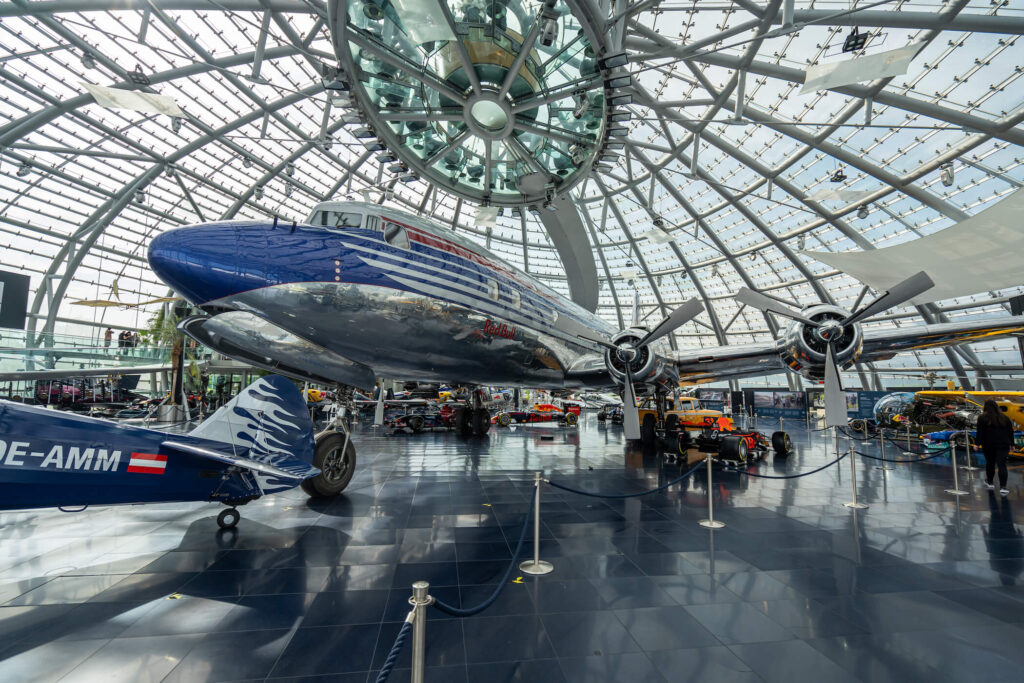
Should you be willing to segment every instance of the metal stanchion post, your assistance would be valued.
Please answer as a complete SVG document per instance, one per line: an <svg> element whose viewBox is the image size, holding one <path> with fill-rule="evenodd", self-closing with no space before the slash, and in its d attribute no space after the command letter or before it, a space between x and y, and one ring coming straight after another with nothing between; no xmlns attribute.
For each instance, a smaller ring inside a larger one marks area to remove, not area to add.
<svg viewBox="0 0 1024 683"><path fill-rule="evenodd" d="M951 489L946 489L945 492L952 495L957 496L968 495L970 492L960 489L958 480L957 451L955 444L951 438L950 448L952 471L953 469L954 487Z"/></svg>
<svg viewBox="0 0 1024 683"><path fill-rule="evenodd" d="M784 417L780 416L779 421L779 431L784 431L784 426L783 428L784 422Z"/></svg>
<svg viewBox="0 0 1024 683"><path fill-rule="evenodd" d="M413 631L411 679L411 683L423 683L425 671L425 647L426 609L431 603L433 599L429 596L429 583L425 581L418 581L413 584L413 595L409 601L413 608Z"/></svg>
<svg viewBox="0 0 1024 683"><path fill-rule="evenodd" d="M523 573L534 575L544 575L552 572L554 568L550 562L540 560L539 555L540 531L540 490L542 481L542 472L535 472L534 524L534 552L533 559L522 562L518 567Z"/></svg>
<svg viewBox="0 0 1024 683"><path fill-rule="evenodd" d="M911 450L911 431L908 423L906 435L907 441L906 449L903 454L905 456L910 456L915 454Z"/></svg>
<svg viewBox="0 0 1024 683"><path fill-rule="evenodd" d="M971 465L970 444L970 435L968 430L965 426L964 433L965 449L966 457L965 464L961 469L972 472L982 469Z"/></svg>
<svg viewBox="0 0 1024 683"><path fill-rule="evenodd" d="M884 434L881 428L879 426L879 434L880 456L882 459L882 463L879 469L886 470L892 470L896 468L894 468L887 465L884 460L885 456Z"/></svg>
<svg viewBox="0 0 1024 683"><path fill-rule="evenodd" d="M867 509L869 505L858 502L857 497L857 486L855 462L855 456L852 438L848 437L849 447L848 457L850 458L851 478L852 501L843 503L843 506L853 509Z"/></svg>
<svg viewBox="0 0 1024 683"><path fill-rule="evenodd" d="M713 500L712 471L711 458L710 454L706 454L707 472L708 481L707 486L708 512L708 518L700 520L698 524L706 528L715 529L726 527L725 523L714 520L713 513Z"/></svg>

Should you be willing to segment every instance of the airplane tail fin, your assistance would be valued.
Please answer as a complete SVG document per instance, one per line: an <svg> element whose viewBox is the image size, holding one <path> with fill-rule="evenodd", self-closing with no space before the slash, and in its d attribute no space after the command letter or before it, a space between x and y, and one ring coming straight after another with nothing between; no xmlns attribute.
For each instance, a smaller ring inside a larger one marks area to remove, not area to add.
<svg viewBox="0 0 1024 683"><path fill-rule="evenodd" d="M246 458L292 472L301 477L313 476L319 471L312 466L314 451L314 426L301 393L292 381L278 375L268 375L254 382L191 432L187 436L220 442L250 449Z"/></svg>

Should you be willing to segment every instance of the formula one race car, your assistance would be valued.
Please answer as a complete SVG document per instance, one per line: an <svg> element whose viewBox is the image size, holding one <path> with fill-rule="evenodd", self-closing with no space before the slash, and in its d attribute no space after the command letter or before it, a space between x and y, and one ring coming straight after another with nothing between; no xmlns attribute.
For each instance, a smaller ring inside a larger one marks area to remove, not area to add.
<svg viewBox="0 0 1024 683"><path fill-rule="evenodd" d="M574 426L579 422L580 407L576 405L567 406L564 410L552 404L538 404L533 405L529 411L507 411L501 412L494 416L491 421L499 426L507 426L516 423L558 422L563 425Z"/></svg>
<svg viewBox="0 0 1024 683"><path fill-rule="evenodd" d="M418 406L411 406L406 410L385 420L385 426L389 428L394 432L417 433L424 431L441 431L452 430L456 426L455 422L456 410L451 405L445 404L438 406L434 402Z"/></svg>

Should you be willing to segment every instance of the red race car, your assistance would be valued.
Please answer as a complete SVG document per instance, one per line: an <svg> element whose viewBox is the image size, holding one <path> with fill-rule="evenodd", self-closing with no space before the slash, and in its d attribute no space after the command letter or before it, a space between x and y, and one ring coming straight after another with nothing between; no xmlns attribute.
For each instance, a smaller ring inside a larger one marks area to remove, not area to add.
<svg viewBox="0 0 1024 683"><path fill-rule="evenodd" d="M506 411L496 414L491 421L499 426L508 426L515 423L557 422L570 426L575 426L579 421L580 408L577 404L569 406L564 410L552 404L543 404L539 403L533 405L531 409L526 411Z"/></svg>

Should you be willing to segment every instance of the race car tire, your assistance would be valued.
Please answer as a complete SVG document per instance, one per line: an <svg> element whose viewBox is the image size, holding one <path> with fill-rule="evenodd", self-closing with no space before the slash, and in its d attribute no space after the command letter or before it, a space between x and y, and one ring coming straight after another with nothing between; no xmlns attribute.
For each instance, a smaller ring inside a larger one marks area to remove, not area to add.
<svg viewBox="0 0 1024 683"><path fill-rule="evenodd" d="M682 430L684 431L679 431L676 440L678 455L686 456L693 443L689 431Z"/></svg>
<svg viewBox="0 0 1024 683"><path fill-rule="evenodd" d="M564 420L566 425L570 426L570 427L578 425L578 416L574 413L566 413Z"/></svg>
<svg viewBox="0 0 1024 683"><path fill-rule="evenodd" d="M964 435L961 431L952 435L951 440L954 446L960 448L964 448ZM976 446L977 444L976 440L974 436L968 435L968 441L971 446Z"/></svg>
<svg viewBox="0 0 1024 683"><path fill-rule="evenodd" d="M419 415L415 415L408 418L406 422L407 426L414 432L418 433L423 429L424 425L424 418Z"/></svg>
<svg viewBox="0 0 1024 683"><path fill-rule="evenodd" d="M507 413L502 413L498 416L497 425L504 427L508 427L512 422L512 417Z"/></svg>
<svg viewBox="0 0 1024 683"><path fill-rule="evenodd" d="M738 462L746 462L748 458L748 449L746 439L741 436L727 436L722 439L720 447L719 454L722 459Z"/></svg>
<svg viewBox="0 0 1024 683"><path fill-rule="evenodd" d="M792 449L792 441L790 436L787 432L781 431L777 431L772 434L771 440L773 449L776 456L788 456Z"/></svg>
<svg viewBox="0 0 1024 683"><path fill-rule="evenodd" d="M461 407L456 409L455 414L455 428L457 433L461 436L469 436L472 432L472 409Z"/></svg>
<svg viewBox="0 0 1024 683"><path fill-rule="evenodd" d="M316 436L313 465L321 470L321 474L301 482L301 489L311 497L329 497L337 495L346 488L353 476L356 465L356 450L350 438L345 446L345 434L335 431L326 431Z"/></svg>
<svg viewBox="0 0 1024 683"><path fill-rule="evenodd" d="M491 425L490 421L491 417L489 410L482 408L472 410L472 430L474 435L483 436L487 434Z"/></svg>
<svg viewBox="0 0 1024 683"><path fill-rule="evenodd" d="M665 431L667 436L671 436L675 434L679 431L679 415L671 414L666 417L665 424Z"/></svg>
<svg viewBox="0 0 1024 683"><path fill-rule="evenodd" d="M849 426L851 430L855 433L860 434L867 434L867 424L866 420L860 418L856 418L849 421Z"/></svg>
<svg viewBox="0 0 1024 683"><path fill-rule="evenodd" d="M657 419L654 414L649 413L645 415L641 424L641 441L645 444L653 444L656 439L656 433Z"/></svg>

